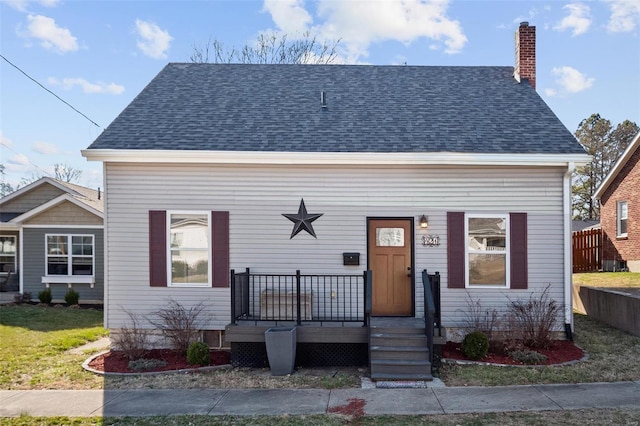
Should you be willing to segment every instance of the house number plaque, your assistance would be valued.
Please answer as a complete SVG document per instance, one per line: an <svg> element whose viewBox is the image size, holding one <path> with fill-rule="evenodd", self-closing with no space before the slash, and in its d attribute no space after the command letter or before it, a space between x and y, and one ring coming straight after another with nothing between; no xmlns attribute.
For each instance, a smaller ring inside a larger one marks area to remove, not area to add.
<svg viewBox="0 0 640 426"><path fill-rule="evenodd" d="M422 238L422 242L423 246L434 247L440 246L440 236L438 235L423 235Z"/></svg>

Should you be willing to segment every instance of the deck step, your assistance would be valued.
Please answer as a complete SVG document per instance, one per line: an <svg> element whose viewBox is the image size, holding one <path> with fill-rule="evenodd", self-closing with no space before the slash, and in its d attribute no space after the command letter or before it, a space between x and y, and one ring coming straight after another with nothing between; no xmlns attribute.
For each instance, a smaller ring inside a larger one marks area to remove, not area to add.
<svg viewBox="0 0 640 426"><path fill-rule="evenodd" d="M404 346L371 346L371 350L370 352L372 360L428 360L428 348L425 346L408 347Z"/></svg>
<svg viewBox="0 0 640 426"><path fill-rule="evenodd" d="M425 334L424 320L412 318L383 318L372 320L369 339L370 343L370 368L372 380L433 380L429 358L428 340Z"/></svg>

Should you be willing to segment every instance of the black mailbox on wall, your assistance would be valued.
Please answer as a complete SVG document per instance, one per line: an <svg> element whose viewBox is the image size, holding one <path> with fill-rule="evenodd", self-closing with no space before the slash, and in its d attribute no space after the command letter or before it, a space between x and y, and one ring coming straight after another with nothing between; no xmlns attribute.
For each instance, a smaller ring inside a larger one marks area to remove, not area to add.
<svg viewBox="0 0 640 426"><path fill-rule="evenodd" d="M360 253L350 252L348 253L343 253L343 265L360 265Z"/></svg>

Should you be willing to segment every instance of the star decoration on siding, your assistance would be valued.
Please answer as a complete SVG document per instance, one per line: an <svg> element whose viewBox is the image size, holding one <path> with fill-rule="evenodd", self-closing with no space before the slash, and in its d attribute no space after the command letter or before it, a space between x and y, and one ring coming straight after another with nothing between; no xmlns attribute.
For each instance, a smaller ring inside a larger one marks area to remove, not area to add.
<svg viewBox="0 0 640 426"><path fill-rule="evenodd" d="M303 230L307 232L315 238L317 238L311 223L319 218L324 214L310 214L307 212L305 204L303 199L301 199L299 209L297 214L281 214L294 223L294 226L290 238L291 239Z"/></svg>

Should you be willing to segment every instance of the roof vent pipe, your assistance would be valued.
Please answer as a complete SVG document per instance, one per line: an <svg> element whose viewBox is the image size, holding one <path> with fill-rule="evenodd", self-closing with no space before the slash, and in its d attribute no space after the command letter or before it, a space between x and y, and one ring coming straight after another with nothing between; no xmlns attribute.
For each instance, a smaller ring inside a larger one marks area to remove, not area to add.
<svg viewBox="0 0 640 426"><path fill-rule="evenodd" d="M321 108L325 109L329 106L327 104L326 91L321 91L320 95L321 101Z"/></svg>

